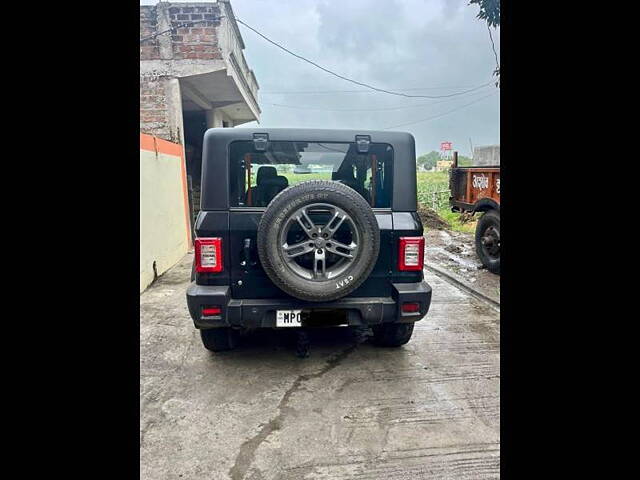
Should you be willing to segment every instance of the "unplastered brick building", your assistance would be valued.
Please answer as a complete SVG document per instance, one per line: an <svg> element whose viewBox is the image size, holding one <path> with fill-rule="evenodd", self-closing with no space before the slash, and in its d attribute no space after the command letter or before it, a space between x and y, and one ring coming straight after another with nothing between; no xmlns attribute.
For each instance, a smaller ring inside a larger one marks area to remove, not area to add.
<svg viewBox="0 0 640 480"><path fill-rule="evenodd" d="M140 6L140 131L183 145L187 155L187 170L194 180L200 169L198 157L204 131L211 127L233 127L250 121L259 120L260 110L257 100L258 84L253 72L247 65L243 52L245 46L229 0L219 0L210 2L186 3L161 2L154 6Z"/></svg>
<svg viewBox="0 0 640 480"><path fill-rule="evenodd" d="M140 122L141 144L140 169L141 290L185 254L192 237L193 220L199 209L202 140L205 130L212 127L233 127L247 122L259 120L260 110L257 100L258 84L252 70L248 67L243 52L245 47L229 0L195 3L175 3L161 2L154 6L140 6Z"/></svg>

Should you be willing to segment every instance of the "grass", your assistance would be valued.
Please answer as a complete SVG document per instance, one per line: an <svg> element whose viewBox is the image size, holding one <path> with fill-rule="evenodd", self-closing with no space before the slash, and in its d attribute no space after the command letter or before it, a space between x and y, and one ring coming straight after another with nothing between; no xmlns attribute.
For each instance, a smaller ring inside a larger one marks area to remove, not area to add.
<svg viewBox="0 0 640 480"><path fill-rule="evenodd" d="M447 172L417 172L417 186L418 202L435 210L439 210L443 206L448 205L448 193L438 193L435 198L437 204L434 206L434 197L433 192L443 192L449 189L449 181Z"/></svg>
<svg viewBox="0 0 640 480"><path fill-rule="evenodd" d="M424 187L435 187L439 188L448 189L449 179L448 172L444 171L440 172L417 171L417 180L419 187L419 191L421 185Z"/></svg>
<svg viewBox="0 0 640 480"><path fill-rule="evenodd" d="M430 208L434 208L438 215L450 225L452 231L468 233L474 233L475 230L476 220L464 223L460 221L460 213L451 212L449 202L449 175L447 171L437 172L429 172L419 171L417 174L417 182L418 202ZM439 193L436 197L436 204L434 205L432 192L442 192L447 190L447 193Z"/></svg>
<svg viewBox="0 0 640 480"><path fill-rule="evenodd" d="M473 220L465 223L460 222L460 213L455 212L451 212L450 208L442 208L436 213L451 226L450 230L460 232L474 234L476 225L476 220L475 215Z"/></svg>
<svg viewBox="0 0 640 480"><path fill-rule="evenodd" d="M331 180L331 172L325 172L302 174L278 172L278 174L286 177L290 185L301 182L305 181L314 180Z"/></svg>
<svg viewBox="0 0 640 480"><path fill-rule="evenodd" d="M418 202L430 208L433 206L433 196L432 192L441 192L448 191L449 187L449 175L447 171L437 172L433 172L417 171L417 184ZM453 231L468 233L474 233L475 229L476 221L462 223L460 220L460 214L451 212L449 204L449 193L439 193L436 197L436 211L440 217L448 223ZM332 175L328 172L323 172L304 174L298 174L291 172L278 172L278 174L286 177L290 185L304 181L322 179L329 180ZM255 185L255 174L253 174L254 179L252 183Z"/></svg>

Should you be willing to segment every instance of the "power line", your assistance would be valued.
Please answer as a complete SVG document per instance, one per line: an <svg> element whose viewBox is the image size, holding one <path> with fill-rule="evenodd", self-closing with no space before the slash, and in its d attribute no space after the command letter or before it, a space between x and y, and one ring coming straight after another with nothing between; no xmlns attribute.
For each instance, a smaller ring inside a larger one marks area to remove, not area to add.
<svg viewBox="0 0 640 480"><path fill-rule="evenodd" d="M240 23L267 41L272 44L293 56L343 80L383 93L410 98L444 98L456 96L475 90L476 89L444 95L435 96L421 95L411 95L399 92L392 91L380 88L361 82L346 77L328 69L308 59L289 50L285 47L270 39L252 27L235 17L236 22ZM492 84L493 80L479 87Z"/></svg>
<svg viewBox="0 0 640 480"><path fill-rule="evenodd" d="M309 110L332 112L366 112L389 111L416 108L420 108L426 106L430 106L453 101L461 99L461 97L456 98L452 98L439 101L436 102L422 103L415 105L407 105L391 107L386 107L366 109L336 109L297 105L292 105L272 103L264 103L267 105L284 108L294 109ZM476 92L475 94L469 95L471 96L487 92Z"/></svg>
<svg viewBox="0 0 640 480"><path fill-rule="evenodd" d="M292 94L299 95L308 94L312 95L317 94L351 93L376 93L369 90L327 90L323 91L261 91L260 94L275 95L275 94L280 95ZM478 86L469 85L463 86L451 86L431 87L409 88L403 88L398 90L407 91L434 90L442 89L469 88L477 89L487 85L486 83Z"/></svg>
<svg viewBox="0 0 640 480"><path fill-rule="evenodd" d="M381 129L384 130L405 126L423 122L444 116L476 103L480 101L496 94L498 92L493 92L493 93L475 100L467 104L458 107L446 112L433 116L418 120L401 124L394 125Z"/></svg>

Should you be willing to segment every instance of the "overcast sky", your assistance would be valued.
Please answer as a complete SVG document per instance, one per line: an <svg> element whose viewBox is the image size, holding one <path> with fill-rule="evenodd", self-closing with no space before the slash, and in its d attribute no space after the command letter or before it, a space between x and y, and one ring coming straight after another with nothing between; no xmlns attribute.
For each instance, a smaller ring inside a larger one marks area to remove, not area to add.
<svg viewBox="0 0 640 480"><path fill-rule="evenodd" d="M342 75L381 88L412 94L436 96L466 91L491 81L495 62L486 23L476 18L478 7L461 0L230 0L237 17L268 37L298 54ZM439 99L407 98L371 91L337 78L284 52L240 24L245 46L245 57L260 86L259 103L262 110L260 125L267 127L287 127L381 129L411 122L415 123L390 129L410 132L415 136L417 155L440 149L440 141L450 141L461 154L470 155L470 139L474 146L500 143L499 126L499 90L492 84L462 95ZM496 50L500 53L500 30L492 29ZM327 92L333 93L306 94L285 92ZM154 0L141 0L141 4L156 4ZM255 121L241 126L255 126Z"/></svg>

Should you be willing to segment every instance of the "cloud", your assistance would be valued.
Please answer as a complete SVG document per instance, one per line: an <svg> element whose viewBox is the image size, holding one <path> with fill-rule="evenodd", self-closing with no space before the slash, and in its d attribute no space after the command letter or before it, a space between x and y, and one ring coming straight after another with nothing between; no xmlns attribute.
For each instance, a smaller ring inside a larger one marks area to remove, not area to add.
<svg viewBox="0 0 640 480"><path fill-rule="evenodd" d="M476 18L478 7L461 0L231 0L235 14L254 28L287 48L345 76L386 89L397 90L430 87L425 90L412 90L407 93L442 95L460 91L491 81L495 62L485 21ZM240 29L246 46L245 56L260 85L259 103L262 109L261 126L376 129L430 117L458 108L493 92L497 94L469 106L430 121L399 128L415 135L418 154L438 149L441 141L450 140L461 153L470 154L469 137L475 145L499 143L499 92L492 86L451 99L411 99L379 93L368 93L365 89L339 79L293 57L267 42L241 25ZM417 108L372 112L333 112L304 109L308 106L321 109L370 109L417 105ZM342 93L309 95L272 93L268 92L324 91L328 90L362 90L366 93ZM499 53L500 38L499 29L492 32ZM299 109L278 107L272 104L291 105Z"/></svg>

